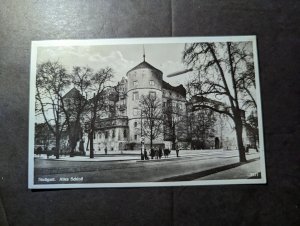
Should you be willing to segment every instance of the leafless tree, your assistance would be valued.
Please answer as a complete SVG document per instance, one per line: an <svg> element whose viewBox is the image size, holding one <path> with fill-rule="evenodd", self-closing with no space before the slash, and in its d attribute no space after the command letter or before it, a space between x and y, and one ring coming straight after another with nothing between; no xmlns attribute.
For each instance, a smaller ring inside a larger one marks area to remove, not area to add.
<svg viewBox="0 0 300 226"><path fill-rule="evenodd" d="M185 106L180 107L179 103L177 103L171 99L167 99L166 104L167 105L163 107L163 113L164 121L163 119L164 125L164 135L166 140L171 140L172 142L172 149L175 149L176 145L176 141L180 138L186 138L187 134L187 128L186 117L185 113L182 108Z"/></svg>
<svg viewBox="0 0 300 226"><path fill-rule="evenodd" d="M153 144L153 140L163 135L163 116L161 100L156 96L153 96L149 94L150 95L142 95L140 101L141 112L141 116L143 120L142 127L143 134L150 139L150 148L152 148Z"/></svg>
<svg viewBox="0 0 300 226"><path fill-rule="evenodd" d="M93 93L93 98L90 99L87 113L87 117L89 121L87 124L89 125L88 128L88 133L90 148L90 158L94 158L94 148L93 143L96 126L97 119L99 119L101 115L100 114L104 112L109 107L108 100L109 96L108 95L108 89L112 87L109 85L111 80L113 77L113 72L112 68L108 67L107 68L101 69L98 72L94 73L91 79L92 85L89 91Z"/></svg>
<svg viewBox="0 0 300 226"><path fill-rule="evenodd" d="M57 62L52 62L48 61L37 66L36 81L36 114L42 116L43 119L51 132L55 138L55 154L58 160L59 156L61 137L66 125L66 121L64 116L63 118L63 111L61 107L62 95L66 88L70 84L70 80L65 68Z"/></svg>
<svg viewBox="0 0 300 226"><path fill-rule="evenodd" d="M91 79L93 75L92 69L88 67L81 67L75 66L70 74L70 81L73 86L71 96L64 96L61 103L62 108L65 114L67 125L67 131L69 139L70 151L70 156L73 156L78 142L82 137L83 133L83 127L82 129L83 124L84 114L87 109L88 101L86 95L87 92L91 86Z"/></svg>
<svg viewBox="0 0 300 226"><path fill-rule="evenodd" d="M200 146L201 149L207 148L207 141L208 141L210 137L214 136L215 131L214 127L216 122L215 112L210 109L201 109L199 110L191 113L190 117L191 123L191 138L194 142L196 146Z"/></svg>
<svg viewBox="0 0 300 226"><path fill-rule="evenodd" d="M216 112L226 115L231 118L234 122L239 152L239 156L240 162L246 162L245 150L242 137L244 117L244 112L242 109L242 101L240 90L240 85L239 81L247 69L247 62L253 61L252 47L251 42L227 42L225 43L196 43L186 44L183 55L183 60L187 65L191 65L196 72L195 77L189 84L193 95L201 96L205 96L209 98L214 98L222 100L228 104L228 109L223 105L218 105L202 103L199 107L210 109Z"/></svg>
<svg viewBox="0 0 300 226"><path fill-rule="evenodd" d="M251 144L254 146L251 146L257 150L255 151L258 151L258 147L257 146L259 142L259 136L258 125L258 121L257 114L255 112L251 112L251 114L247 117L245 125L246 129L246 131L250 140Z"/></svg>

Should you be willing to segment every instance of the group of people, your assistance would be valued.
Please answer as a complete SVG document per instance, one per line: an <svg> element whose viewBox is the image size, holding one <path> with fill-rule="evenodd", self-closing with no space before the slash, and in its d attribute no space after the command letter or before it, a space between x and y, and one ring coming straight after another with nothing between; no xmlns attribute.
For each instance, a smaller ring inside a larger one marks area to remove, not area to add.
<svg viewBox="0 0 300 226"><path fill-rule="evenodd" d="M166 158L167 158L171 152L171 150L169 149L163 149L159 147L160 148L153 149L155 148L151 148L148 153L146 149L144 149L143 158L145 160L149 160L149 158L154 159L161 159L164 154L165 159ZM177 157L179 157L178 152L179 154L179 148L178 151L176 147L176 153Z"/></svg>

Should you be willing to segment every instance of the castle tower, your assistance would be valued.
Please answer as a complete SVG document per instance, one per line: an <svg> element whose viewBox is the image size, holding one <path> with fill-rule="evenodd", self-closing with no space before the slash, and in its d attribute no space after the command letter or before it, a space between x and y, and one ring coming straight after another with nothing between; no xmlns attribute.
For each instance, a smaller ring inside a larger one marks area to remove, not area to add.
<svg viewBox="0 0 300 226"><path fill-rule="evenodd" d="M143 54L143 62L142 62L127 72L127 80L128 78L127 87L127 111L129 131L129 144L133 145L129 149L139 149L141 141L141 109L140 100L142 96L153 95L159 100L162 101L162 83L163 85L162 77L163 73L162 72L145 61L145 54ZM153 140L153 144L163 144L163 138L158 138L155 140ZM145 139L146 148L149 148L150 141L146 136Z"/></svg>

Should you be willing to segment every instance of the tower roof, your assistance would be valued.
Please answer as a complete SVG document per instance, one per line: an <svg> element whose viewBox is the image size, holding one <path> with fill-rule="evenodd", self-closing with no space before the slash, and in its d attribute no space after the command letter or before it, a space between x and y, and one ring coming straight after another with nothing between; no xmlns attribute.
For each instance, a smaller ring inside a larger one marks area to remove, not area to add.
<svg viewBox="0 0 300 226"><path fill-rule="evenodd" d="M78 91L75 87L73 88L62 97L67 98L75 98L73 99L78 98L84 98L81 94L79 90Z"/></svg>
<svg viewBox="0 0 300 226"><path fill-rule="evenodd" d="M162 71L161 71L150 64L148 62L144 61L142 62L136 66L132 68L132 69L127 72L127 74L132 71L139 69L150 69L158 72L162 74Z"/></svg>

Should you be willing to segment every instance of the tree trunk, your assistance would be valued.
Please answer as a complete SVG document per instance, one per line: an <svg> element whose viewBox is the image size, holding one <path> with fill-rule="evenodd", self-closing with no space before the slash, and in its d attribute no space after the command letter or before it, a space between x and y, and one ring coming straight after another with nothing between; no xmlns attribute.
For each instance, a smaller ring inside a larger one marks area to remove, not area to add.
<svg viewBox="0 0 300 226"><path fill-rule="evenodd" d="M235 121L236 131L237 140L239 155L239 161L242 162L247 162L245 152L245 148L243 142L242 135L243 131L243 127L241 119L237 119L236 117Z"/></svg>
<svg viewBox="0 0 300 226"><path fill-rule="evenodd" d="M70 153L70 157L73 157L74 155L75 150L76 146L76 141L74 136L72 135L70 138L70 146L71 150Z"/></svg>
<svg viewBox="0 0 300 226"><path fill-rule="evenodd" d="M56 159L59 159L59 155L60 145L60 135L57 134L56 137L56 146L55 153ZM49 150L47 151L52 151L50 150Z"/></svg>
<svg viewBox="0 0 300 226"><path fill-rule="evenodd" d="M90 140L89 138L90 144L90 158L94 158L94 149L93 144L94 136L94 132L92 129L89 134Z"/></svg>

